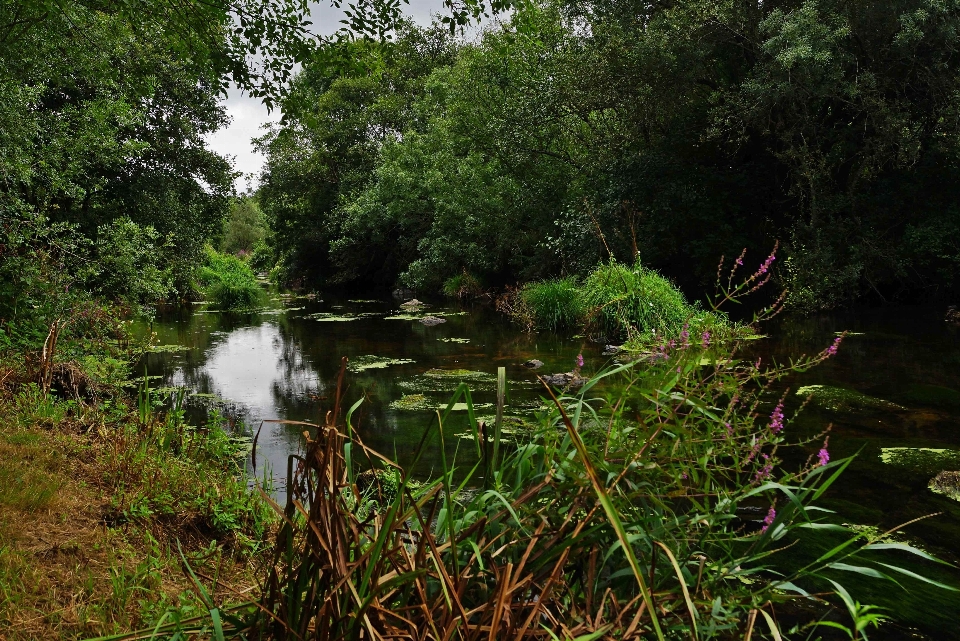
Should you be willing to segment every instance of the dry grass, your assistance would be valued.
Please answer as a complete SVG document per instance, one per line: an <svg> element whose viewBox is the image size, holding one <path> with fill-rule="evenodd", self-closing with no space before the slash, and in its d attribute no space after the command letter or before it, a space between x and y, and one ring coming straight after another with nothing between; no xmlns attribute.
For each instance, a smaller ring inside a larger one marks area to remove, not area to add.
<svg viewBox="0 0 960 641"><path fill-rule="evenodd" d="M116 488L104 481L105 466L117 452L100 417L88 410L80 420L70 412L39 412L26 417L8 395L0 400L0 640L87 638L141 627L160 617L168 607L182 607L187 613L199 603L184 572L175 542L182 541L191 565L203 574L220 576L220 589L215 598L227 598L226 590L252 587L249 563L209 547L210 537L190 518L147 519L116 523L113 497Z"/></svg>

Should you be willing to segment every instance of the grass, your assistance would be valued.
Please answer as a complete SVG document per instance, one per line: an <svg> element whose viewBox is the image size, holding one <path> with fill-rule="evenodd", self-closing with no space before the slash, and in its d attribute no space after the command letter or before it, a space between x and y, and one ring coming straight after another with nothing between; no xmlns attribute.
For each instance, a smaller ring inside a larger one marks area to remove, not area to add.
<svg viewBox="0 0 960 641"><path fill-rule="evenodd" d="M230 587L256 587L254 570L274 523L263 502L249 491L241 457L247 444L222 429L216 416L202 429L185 425L177 412L159 413L150 402L139 410L119 395L92 403L43 395L35 384L8 380L0 394L0 637L14 641L33 639L83 639L153 625L162 618L190 616L207 611L192 582L184 577L180 545L188 562L206 576L219 577L216 599L228 598Z"/></svg>
<svg viewBox="0 0 960 641"><path fill-rule="evenodd" d="M207 246L204 265L198 271L197 279L199 287L209 299L221 308L231 310L246 309L256 306L263 296L263 291L258 282L254 273L247 263L234 256L220 253Z"/></svg>
<svg viewBox="0 0 960 641"><path fill-rule="evenodd" d="M680 291L668 280L637 262L632 267L612 260L597 267L581 282L572 277L528 283L515 295L512 305L503 306L515 320L528 327L551 331L585 331L598 339L619 343L627 342L632 348L644 350L664 337L678 338L685 328L699 338L705 331L718 338L732 335L736 330L722 314L705 311L689 303Z"/></svg>
<svg viewBox="0 0 960 641"><path fill-rule="evenodd" d="M569 277L562 279L540 281L526 284L519 293L521 315L526 316L526 324L550 331L559 331L577 328L583 322L585 309L577 278Z"/></svg>

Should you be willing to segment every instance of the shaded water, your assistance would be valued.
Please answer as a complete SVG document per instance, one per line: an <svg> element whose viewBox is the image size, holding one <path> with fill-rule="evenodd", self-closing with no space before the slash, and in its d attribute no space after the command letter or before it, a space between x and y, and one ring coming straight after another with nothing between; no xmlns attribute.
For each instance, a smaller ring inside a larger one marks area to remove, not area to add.
<svg viewBox="0 0 960 641"><path fill-rule="evenodd" d="M433 413L396 409L389 404L407 394L423 393L429 403L445 403L457 381L422 376L431 369L463 369L485 373L489 378L470 382L476 404L494 403L492 376L500 365L507 368L509 384L508 414L528 413L541 402L534 374L519 364L534 357L546 363L540 373L568 372L581 350L589 373L608 361L597 346L580 339L544 334L527 335L488 308L462 308L445 302L431 306L425 312L446 314L444 323L431 328L404 316L395 300L361 301L276 298L261 313L240 315L211 312L201 306L159 318L153 325L159 343L183 345L187 351L150 354L147 360L149 373L163 377L163 385L188 387L199 409L206 394L215 396L240 415L247 429L256 430L261 419L320 420L322 400L334 390L340 357L374 356L413 361L349 374L348 402L366 396L356 422L366 445L407 464ZM889 528L934 512L940 515L903 528L903 536L954 563L960 559L960 503L927 490L930 472L893 467L880 461L882 447L960 448L960 331L943 323L940 309L869 310L804 319L784 319L764 329L770 337L751 346L757 357L782 360L822 350L841 330L851 331L836 358L787 382L792 390L809 383L839 386L895 402L904 409L843 412L808 407L790 427L798 438L813 435L831 423L830 450L834 457L860 454L822 504L837 511L837 521ZM960 596L905 579L905 589L852 575L835 577L853 590L859 601L884 605L932 639L959 639ZM270 469L281 494L287 456L298 449L302 427L267 423L258 439L258 474ZM886 560L960 587L960 572L898 555ZM814 555L842 540L820 533L795 551L798 559ZM785 454L799 463L820 448L819 441ZM439 453L434 445L424 456L422 474L437 464ZM450 450L460 447L461 462L469 462L470 448L451 437ZM444 429L451 436L466 429L465 416ZM789 407L801 401L791 390ZM908 633L893 629L888 638ZM493 414L488 404L479 414Z"/></svg>

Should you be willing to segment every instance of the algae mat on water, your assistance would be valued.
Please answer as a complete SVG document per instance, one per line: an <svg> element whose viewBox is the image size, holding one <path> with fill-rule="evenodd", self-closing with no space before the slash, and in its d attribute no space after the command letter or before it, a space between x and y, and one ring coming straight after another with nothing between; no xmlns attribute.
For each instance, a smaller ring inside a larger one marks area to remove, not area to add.
<svg viewBox="0 0 960 641"><path fill-rule="evenodd" d="M843 388L824 385L810 385L799 388L795 394L802 397L810 397L813 404L821 408L838 412L845 412L863 410L904 410L904 407L890 401L866 395L856 391Z"/></svg>
<svg viewBox="0 0 960 641"><path fill-rule="evenodd" d="M347 370L355 373L359 373L371 369L384 369L393 365L400 365L414 363L416 362L411 359L382 357L373 355L364 355L350 358L347 366Z"/></svg>
<svg viewBox="0 0 960 641"><path fill-rule="evenodd" d="M890 447L881 449L880 459L883 463L904 469L911 472L931 476L945 470L960 470L960 450L937 448Z"/></svg>

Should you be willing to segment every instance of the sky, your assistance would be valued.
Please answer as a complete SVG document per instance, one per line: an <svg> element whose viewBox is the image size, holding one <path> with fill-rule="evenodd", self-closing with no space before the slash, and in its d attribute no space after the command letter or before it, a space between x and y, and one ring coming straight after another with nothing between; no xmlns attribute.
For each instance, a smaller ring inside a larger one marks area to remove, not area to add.
<svg viewBox="0 0 960 641"><path fill-rule="evenodd" d="M228 114L232 120L231 125L207 137L208 144L212 150L233 159L235 169L243 174L237 181L237 189L242 192L257 186L257 178L265 160L263 156L255 151L251 142L252 138L262 135L264 125L279 120L280 114L276 109L270 114L261 101L244 94L233 88L224 101ZM327 2L311 2L311 20L314 32L320 35L330 35L340 28L340 21L343 17L342 11L333 7ZM404 12L418 23L425 25L430 23L432 14L443 12L443 0L410 0Z"/></svg>

